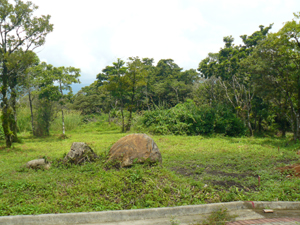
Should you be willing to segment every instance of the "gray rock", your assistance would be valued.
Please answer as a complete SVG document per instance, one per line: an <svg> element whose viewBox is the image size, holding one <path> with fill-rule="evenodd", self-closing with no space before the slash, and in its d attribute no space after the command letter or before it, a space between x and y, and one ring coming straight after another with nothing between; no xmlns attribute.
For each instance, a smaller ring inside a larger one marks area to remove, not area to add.
<svg viewBox="0 0 300 225"><path fill-rule="evenodd" d="M50 167L50 163L49 163L44 159L37 159L33 160L30 160L32 161L27 162L26 166L27 168L38 169L49 169Z"/></svg>
<svg viewBox="0 0 300 225"><path fill-rule="evenodd" d="M65 162L63 163L71 162L69 163L80 164L86 162L90 162L95 160L98 157L94 152L86 143L82 142L73 142L71 149L67 155L65 157L63 161Z"/></svg>

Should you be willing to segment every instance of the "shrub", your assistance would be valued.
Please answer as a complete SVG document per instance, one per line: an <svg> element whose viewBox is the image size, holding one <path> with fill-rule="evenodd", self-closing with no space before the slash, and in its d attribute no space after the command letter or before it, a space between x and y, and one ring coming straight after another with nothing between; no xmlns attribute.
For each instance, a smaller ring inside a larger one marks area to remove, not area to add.
<svg viewBox="0 0 300 225"><path fill-rule="evenodd" d="M156 134L195 135L209 135L215 133L222 133L229 136L237 136L244 135L246 128L242 121L229 109L224 106L211 107L207 105L204 105L198 108L192 100L188 100L186 103L178 104L174 107L169 109L158 108L151 111L146 111L139 119L138 123L140 127L148 129L148 131Z"/></svg>

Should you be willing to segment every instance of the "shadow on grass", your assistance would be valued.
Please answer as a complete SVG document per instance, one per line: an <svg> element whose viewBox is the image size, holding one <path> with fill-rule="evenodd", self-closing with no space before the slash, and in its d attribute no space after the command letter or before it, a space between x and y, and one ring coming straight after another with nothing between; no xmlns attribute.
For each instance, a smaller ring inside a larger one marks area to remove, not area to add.
<svg viewBox="0 0 300 225"><path fill-rule="evenodd" d="M223 139L231 143L237 144L235 143L254 145L269 146L275 148L281 148L286 149L293 148L297 147L300 148L300 142L292 140L291 137L248 137L244 138L230 137L220 137Z"/></svg>

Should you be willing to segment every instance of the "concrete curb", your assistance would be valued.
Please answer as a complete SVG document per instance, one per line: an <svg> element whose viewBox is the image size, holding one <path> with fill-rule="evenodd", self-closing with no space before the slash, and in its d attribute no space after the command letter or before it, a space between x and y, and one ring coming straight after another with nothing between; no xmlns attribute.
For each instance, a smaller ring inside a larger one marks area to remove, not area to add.
<svg viewBox="0 0 300 225"><path fill-rule="evenodd" d="M211 213L220 209L221 208L226 208L231 211L246 209L253 209L253 204L256 209L268 208L277 209L300 210L300 202L269 202L263 201L247 202L237 201L239 202L217 203L200 205L182 206L177 207L155 208L147 209L127 210L105 211L98 212L78 213L56 214L31 215L19 216L6 216L0 217L0 224L11 225L38 225L43 224L47 225L54 224L91 224L113 222L118 222L139 220L143 220L163 218L169 218L181 216L191 216Z"/></svg>

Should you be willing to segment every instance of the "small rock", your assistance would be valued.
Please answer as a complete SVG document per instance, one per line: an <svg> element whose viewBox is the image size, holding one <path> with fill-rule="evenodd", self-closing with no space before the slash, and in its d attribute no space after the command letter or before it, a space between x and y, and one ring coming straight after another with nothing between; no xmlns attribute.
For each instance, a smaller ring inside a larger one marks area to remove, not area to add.
<svg viewBox="0 0 300 225"><path fill-rule="evenodd" d="M107 162L111 162L116 161L121 163L120 167L126 167L130 166L135 163L143 163L146 161L153 163L157 162L161 163L162 159L161 154L156 144L152 138L145 134L130 134L118 140L111 148L109 152L109 158Z"/></svg>
<svg viewBox="0 0 300 225"><path fill-rule="evenodd" d="M263 209L263 212L266 213L272 213L275 212L271 209Z"/></svg>
<svg viewBox="0 0 300 225"><path fill-rule="evenodd" d="M93 161L98 157L94 152L86 143L82 142L73 142L71 149L67 155L65 157L63 161L64 161L64 163L70 162L76 164L80 164L85 162L89 162Z"/></svg>
<svg viewBox="0 0 300 225"><path fill-rule="evenodd" d="M44 159L34 159L36 160L32 160L28 162L27 162L26 166L28 167L26 168L39 169L49 169L50 167L50 163L49 163Z"/></svg>

